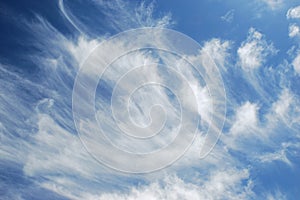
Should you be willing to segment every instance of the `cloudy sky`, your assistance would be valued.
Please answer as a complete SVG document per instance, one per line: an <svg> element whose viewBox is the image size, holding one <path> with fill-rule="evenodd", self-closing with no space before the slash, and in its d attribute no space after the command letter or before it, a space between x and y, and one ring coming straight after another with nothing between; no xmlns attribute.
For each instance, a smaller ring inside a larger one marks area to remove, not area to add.
<svg viewBox="0 0 300 200"><path fill-rule="evenodd" d="M176 1L75 0L60 0L30 1L5 0L0 3L0 155L0 199L6 200L17 199L78 199L96 200L127 199L297 199L300 195L300 4L295 0L230 0Z"/></svg>

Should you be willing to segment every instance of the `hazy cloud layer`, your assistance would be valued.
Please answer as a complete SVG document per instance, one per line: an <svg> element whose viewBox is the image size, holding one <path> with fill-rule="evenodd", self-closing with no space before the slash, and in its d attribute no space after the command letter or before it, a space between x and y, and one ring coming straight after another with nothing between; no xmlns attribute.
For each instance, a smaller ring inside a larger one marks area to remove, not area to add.
<svg viewBox="0 0 300 200"><path fill-rule="evenodd" d="M203 81L188 64L177 58L160 52L160 56L150 51L138 51L119 59L104 77L106 85L101 88L99 96L96 100L97 116L105 126L105 130L111 134L121 147L129 151L141 150L146 151L152 150L159 145L166 145L169 140L160 140L144 145L132 145L122 137L117 137L117 128L107 109L111 99L106 99L101 92L111 93L112 82L133 66L142 66L160 61L170 65L175 63L178 71L189 81L198 103L198 113L201 118L201 127L193 144L184 157L170 167L156 173L140 175L131 175L115 171L103 166L93 159L81 143L74 125L72 113L72 91L75 78L80 66L94 49L112 33L92 28L101 24L101 20L91 23L86 23L63 1L59 1L59 7L63 16L73 25L78 34L71 37L65 36L42 17L36 17L35 21L22 21L25 31L37 33L32 45L44 54L31 53L29 57L39 69L38 78L33 78L17 71L7 64L0 64L0 106L1 169L6 170L10 168L19 169L21 176L29 180L31 185L70 199L233 199L286 199L284 192L280 190L268 191L262 186L263 192L257 194L254 187L260 184L256 173L261 169L270 169L274 163L281 162L286 168L293 168L300 146L299 126L300 112L299 94L295 93L293 80L300 75L300 53L296 54L291 62L285 65L287 61L283 61L273 68L268 66L268 60L278 52L268 37L254 28L250 28L245 40L235 47L234 42L220 38L212 38L204 42L202 50L196 55L187 57L191 59L213 60L220 70L227 94L227 116L222 137L210 154L202 160L198 158L204 138L201 131L206 129L215 113L211 113L211 107L215 105L206 86ZM154 17L155 4L142 3L135 5L118 0L113 1L92 1L97 9L103 11L112 32L147 26L154 27L169 27L174 25L171 14L166 14L159 18ZM147 125L149 121L149 107L155 103L160 103L170 118L166 125L165 132L172 132L175 124L179 121L179 113L178 104L164 88L154 87L139 91L130 103L132 121L140 125ZM157 67L143 71L141 75L120 86L120 92L126 92L137 80L160 80L169 76L169 71ZM11 199L22 199L22 194L31 192L17 186L4 193ZM107 52L108 56L118 55L123 43L111 47L111 51ZM290 9L287 13L287 18L299 18L298 7ZM298 26L292 24L289 29L289 36L294 37L299 34ZM230 11L221 19L232 23L234 11ZM282 1L263 1L273 8L280 6ZM178 91L185 95L185 85L178 84ZM186 108L194 108L190 101L185 101ZM0 181L0 186L6 187L10 181ZM211 129L215 128L219 124L211 124ZM179 83L174 79L170 79L174 84ZM117 110L123 118L122 110ZM91 69L90 74L98 72ZM162 37L158 42L165 42Z"/></svg>

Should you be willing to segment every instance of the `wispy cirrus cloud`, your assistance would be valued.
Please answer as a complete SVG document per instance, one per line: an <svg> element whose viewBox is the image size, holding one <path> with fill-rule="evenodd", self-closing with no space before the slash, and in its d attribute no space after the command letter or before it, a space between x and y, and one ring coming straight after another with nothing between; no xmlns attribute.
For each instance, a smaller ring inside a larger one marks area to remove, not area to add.
<svg viewBox="0 0 300 200"><path fill-rule="evenodd" d="M138 199L148 197L154 199L189 199L193 198L222 199L284 198L284 193L269 191L265 194L254 194L253 187L257 180L257 176L252 174L262 164L270 166L278 161L293 167L293 150L298 150L297 129L299 125L299 106L298 97L289 87L292 83L288 82L289 77L283 76L286 69L267 70L265 74L259 72L249 75L249 71L256 69L263 69L269 55L273 55L276 51L272 43L266 40L264 35L251 27L247 39L237 48L240 71L235 68L235 63L228 58L235 56L229 53L229 49L234 48L231 41L214 38L203 43L203 49L194 58L205 60L212 58L220 69L225 82L228 95L227 101L229 110L224 134L211 153L204 159L199 159L199 154L204 138L200 130L194 143L184 157L173 166L160 172L144 175L131 175L119 173L100 165L87 153L79 139L73 123L71 102L73 82L80 65L94 48L111 33L97 34L100 30L92 30L93 34L87 34L99 22L90 24L82 22L67 3L64 6L60 5L63 14L69 18L79 33L74 38L65 36L44 19L40 18L33 23L28 21L25 26L28 31L37 33L34 45L43 55L31 54L30 58L39 66L39 79L34 79L10 70L9 66L1 65L1 90L0 103L1 121L0 125L1 147L0 152L3 163L12 162L21 167L21 176L28 177L38 186L70 199ZM119 1L108 2L104 1L95 1L111 21L110 27L115 31L144 26L167 27L173 24L169 13L160 18L153 18L153 4L148 5L144 3L135 7L127 2ZM171 126L177 119L176 103L171 101L170 94L161 88L146 88L135 95L130 105L132 118L136 123L144 125L149 124L148 111L153 102L160 102L172 117ZM188 63L180 62L176 57L161 54L160 59L169 64L178 64L177 68L191 83L199 104L198 110L204 127L210 122L210 107L216 105L212 100L208 89L189 67ZM145 65L158 61L158 56L148 51L139 51L120 59L106 76L107 85L100 92L110 92L110 82L133 65ZM108 99L98 97L98 118L107 124L107 131L113 134L115 129L107 111ZM139 77L134 77L120 88L125 92L136 80L168 77L168 72L158 69L146 71ZM235 76L239 77L238 85L248 85L244 91L254 90L258 95L248 101L246 94L239 90L233 91ZM269 80L276 95L266 96L270 88L265 84L265 80ZM122 46L115 45L107 54L114 56ZM120 143L128 150L136 150L139 146L130 146L120 139ZM289 134L292 144L286 145L288 139L283 138L283 134ZM15 198L22 196L25 191L20 188L16 193ZM241 101L231 94L236 93L247 101ZM297 73L299 63L295 57L294 68ZM151 143L139 147L151 149ZM180 90L184 95L186 88L179 85ZM268 96L268 103L263 97ZM91 74L98 72L92 70ZM166 42L161 38L160 42Z"/></svg>
<svg viewBox="0 0 300 200"><path fill-rule="evenodd" d="M262 0L262 2L263 2L267 5L273 10L275 10L281 8L283 6L284 2L283 0Z"/></svg>
<svg viewBox="0 0 300 200"><path fill-rule="evenodd" d="M206 179L201 183L195 184L187 182L183 180L176 176L170 176L162 181L158 182L151 183L150 185L144 186L138 188L134 188L127 194L120 194L116 193L108 194L102 194L98 199L106 199L110 200L121 199L139 199L143 198L152 199L168 199L172 200L179 199L220 199L224 198L229 199L251 199L251 183L244 185L242 182L246 180L249 176L249 172L246 170L231 169L226 171L219 171L216 173L210 174L208 180Z"/></svg>

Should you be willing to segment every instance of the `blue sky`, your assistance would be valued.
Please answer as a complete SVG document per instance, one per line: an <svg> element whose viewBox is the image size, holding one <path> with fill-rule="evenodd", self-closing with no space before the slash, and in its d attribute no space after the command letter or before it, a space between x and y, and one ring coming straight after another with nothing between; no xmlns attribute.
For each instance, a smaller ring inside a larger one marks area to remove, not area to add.
<svg viewBox="0 0 300 200"><path fill-rule="evenodd" d="M26 1L20 2L12 0L0 2L0 143L0 199L191 199L297 199L300 195L300 47L300 4L295 0L244 0L164 1L86 0ZM188 143L191 129L196 129L193 142L184 152L182 147ZM179 133L182 138L167 152L155 153L173 144ZM120 171L142 172L148 168L151 173L125 173ZM204 158L200 152L208 152ZM215 148L208 151L210 144ZM101 71L104 75L98 80ZM108 61L112 62L104 68Z"/></svg>

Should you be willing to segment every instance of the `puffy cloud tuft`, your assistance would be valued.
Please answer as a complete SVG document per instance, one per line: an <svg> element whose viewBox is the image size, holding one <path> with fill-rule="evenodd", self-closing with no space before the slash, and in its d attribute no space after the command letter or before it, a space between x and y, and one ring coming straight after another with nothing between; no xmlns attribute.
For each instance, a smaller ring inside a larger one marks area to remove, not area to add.
<svg viewBox="0 0 300 200"><path fill-rule="evenodd" d="M293 61L292 64L296 73L300 75L300 52Z"/></svg>
<svg viewBox="0 0 300 200"><path fill-rule="evenodd" d="M277 53L277 51L274 47L272 43L268 43L264 38L264 35L257 31L253 28L250 28L248 37L247 38L241 45L237 51L239 60L239 65L245 70L257 69L258 68L265 62L267 56L272 55Z"/></svg>
<svg viewBox="0 0 300 200"><path fill-rule="evenodd" d="M291 24L289 27L289 37L295 37L300 35L300 30L299 26L298 26L295 24Z"/></svg>
<svg viewBox="0 0 300 200"><path fill-rule="evenodd" d="M296 7L290 8L287 12L286 16L287 16L288 19L299 18L300 18L300 6L298 6Z"/></svg>

